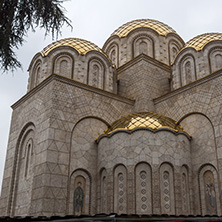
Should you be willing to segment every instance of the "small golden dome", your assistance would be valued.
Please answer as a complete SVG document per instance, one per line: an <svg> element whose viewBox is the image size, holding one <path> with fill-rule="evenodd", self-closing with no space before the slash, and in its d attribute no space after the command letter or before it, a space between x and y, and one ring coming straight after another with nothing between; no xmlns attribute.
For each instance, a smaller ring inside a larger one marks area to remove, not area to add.
<svg viewBox="0 0 222 222"><path fill-rule="evenodd" d="M184 130L177 122L170 118L156 113L150 112L140 112L142 113L138 113L130 114L121 118L113 123L105 130L104 134L109 134L117 130L133 130L133 129L142 127L143 128L149 128L154 130L157 129L165 128L170 129L176 132L185 132Z"/></svg>
<svg viewBox="0 0 222 222"><path fill-rule="evenodd" d="M204 33L206 34L202 34L195 37L188 41L183 49L186 48L191 47L197 50L198 51L202 50L204 46L208 43L212 41L218 40L222 40L222 33Z"/></svg>
<svg viewBox="0 0 222 222"><path fill-rule="evenodd" d="M127 23L123 25L113 32L111 36L117 35L118 36L121 38L126 36L133 30L137 28L144 27L149 28L154 30L160 35L165 36L169 33L177 33L172 28L165 24L156 20L150 19L139 19Z"/></svg>
<svg viewBox="0 0 222 222"><path fill-rule="evenodd" d="M68 46L73 48L77 50L79 54L84 55L88 52L91 51L96 51L100 52L105 55L105 54L99 47L92 43L86 40L75 38L66 38L52 43L46 47L41 51L42 56L46 56L48 55L50 51L61 46Z"/></svg>

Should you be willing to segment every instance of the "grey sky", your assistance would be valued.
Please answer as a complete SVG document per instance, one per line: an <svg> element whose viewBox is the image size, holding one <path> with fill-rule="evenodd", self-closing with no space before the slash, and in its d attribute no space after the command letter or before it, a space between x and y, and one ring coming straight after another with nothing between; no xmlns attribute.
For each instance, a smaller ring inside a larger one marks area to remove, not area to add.
<svg viewBox="0 0 222 222"><path fill-rule="evenodd" d="M158 20L170 26L183 38L185 42L199 34L210 32L222 32L222 15L221 11L222 7L222 0L188 0L184 1L180 0L111 0L71 0L62 5L67 9L67 16L72 20L72 24L74 28L72 32L70 28L64 27L62 33L59 39L63 38L72 37L82 38L90 41L101 47L105 41L113 31L123 24L134 19L148 18ZM35 33L29 33L23 46L17 52L18 59L22 62L23 70L17 70L14 74L10 73L0 75L0 100L1 104L0 115L0 186L1 187L4 166L11 116L11 110L10 106L26 93L28 77L27 69L32 57L46 46L52 42L51 35L44 39L44 30L36 30Z"/></svg>

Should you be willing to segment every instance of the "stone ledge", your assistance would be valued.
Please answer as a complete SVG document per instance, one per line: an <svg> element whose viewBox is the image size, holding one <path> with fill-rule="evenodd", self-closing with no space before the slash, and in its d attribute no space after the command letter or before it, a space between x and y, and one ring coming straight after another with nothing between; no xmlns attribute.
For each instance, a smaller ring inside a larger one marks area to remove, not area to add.
<svg viewBox="0 0 222 222"><path fill-rule="evenodd" d="M74 80L70 79L67 78L56 74L52 74L46 79L37 86L30 91L15 103L11 106L13 110L15 109L31 97L38 92L43 88L53 81L56 81L68 84L91 92L96 93L103 96L122 102L133 106L135 102L136 101L120 96L115 94L107 91L102 90Z"/></svg>
<svg viewBox="0 0 222 222"><path fill-rule="evenodd" d="M212 80L222 76L222 70L219 70L202 78L195 81L177 89L166 94L160 97L153 100L155 105L164 101L170 98L180 94L189 90L195 87L199 86Z"/></svg>
<svg viewBox="0 0 222 222"><path fill-rule="evenodd" d="M140 54L140 55L136 57L130 61L123 65L117 69L117 75L122 74L120 73L126 70L132 66L136 63L138 63L140 61L144 60L166 71L171 72L171 67L155 59L144 54Z"/></svg>

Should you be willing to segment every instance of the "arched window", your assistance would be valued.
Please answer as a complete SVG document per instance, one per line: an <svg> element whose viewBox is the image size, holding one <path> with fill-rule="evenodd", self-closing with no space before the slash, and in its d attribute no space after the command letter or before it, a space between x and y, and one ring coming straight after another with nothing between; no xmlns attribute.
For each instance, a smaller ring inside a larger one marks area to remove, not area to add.
<svg viewBox="0 0 222 222"><path fill-rule="evenodd" d="M24 176L27 178L30 174L31 173L30 170L32 170L32 156L33 153L32 148L33 144L32 139L30 139L27 144L25 148L25 165Z"/></svg>
<svg viewBox="0 0 222 222"><path fill-rule="evenodd" d="M55 59L53 65L53 72L56 74L69 78L73 78L73 70L74 61L71 55L65 54L59 54Z"/></svg>
<svg viewBox="0 0 222 222"><path fill-rule="evenodd" d="M89 62L88 79L87 84L88 84L95 87L102 89L104 89L105 77L104 78L105 73L104 64L97 59L93 59Z"/></svg>
<svg viewBox="0 0 222 222"><path fill-rule="evenodd" d="M222 67L222 55L221 54L217 54L215 57L216 63L216 67L217 69L221 69Z"/></svg>
<svg viewBox="0 0 222 222"><path fill-rule="evenodd" d="M154 57L154 51L153 53L154 48L153 45L153 41L150 37L146 36L141 36L137 38L133 41L133 57L135 57L143 53L143 54L147 55L151 57Z"/></svg>
<svg viewBox="0 0 222 222"><path fill-rule="evenodd" d="M180 71L181 77L180 75L181 82L181 86L183 86L192 82L196 80L196 70L195 63L194 59L192 55L186 55L182 61L180 63L181 73Z"/></svg>

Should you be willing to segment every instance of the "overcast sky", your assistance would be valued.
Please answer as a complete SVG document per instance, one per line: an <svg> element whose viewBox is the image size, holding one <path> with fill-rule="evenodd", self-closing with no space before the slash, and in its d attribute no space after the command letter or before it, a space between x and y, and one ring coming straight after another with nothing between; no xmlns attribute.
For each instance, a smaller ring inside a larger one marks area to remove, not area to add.
<svg viewBox="0 0 222 222"><path fill-rule="evenodd" d="M222 32L222 0L187 0L185 1L179 0L95 0L71 0L63 4L67 11L67 15L70 19L74 28L72 32L68 27L63 27L62 34L58 39L72 37L82 38L90 41L101 47L113 31L123 24L136 19L147 18L159 20L173 28L186 42L197 35L209 32ZM26 38L26 41L20 49L16 51L17 55L23 66L23 70L18 70L14 73L0 74L0 102L1 106L0 113L0 188L1 186L8 138L12 109L9 107L26 93L28 76L27 70L32 57L46 46L52 42L51 36L44 38L44 31L37 29L35 33L30 32Z"/></svg>

